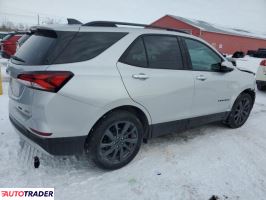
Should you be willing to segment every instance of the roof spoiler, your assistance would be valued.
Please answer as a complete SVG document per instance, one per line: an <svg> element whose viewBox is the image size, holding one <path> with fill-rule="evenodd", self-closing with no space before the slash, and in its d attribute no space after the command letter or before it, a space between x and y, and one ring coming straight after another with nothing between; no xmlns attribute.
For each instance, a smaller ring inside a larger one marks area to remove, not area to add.
<svg viewBox="0 0 266 200"><path fill-rule="evenodd" d="M76 24L74 25L82 24L80 21L72 18L67 18L68 23L69 25L73 25Z"/></svg>

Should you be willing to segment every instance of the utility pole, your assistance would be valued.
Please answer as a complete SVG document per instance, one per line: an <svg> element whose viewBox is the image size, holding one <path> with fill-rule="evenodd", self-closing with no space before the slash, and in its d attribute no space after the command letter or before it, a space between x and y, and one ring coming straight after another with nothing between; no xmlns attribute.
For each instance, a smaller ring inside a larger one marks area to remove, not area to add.
<svg viewBox="0 0 266 200"><path fill-rule="evenodd" d="M40 18L38 13L37 16L37 24L40 25Z"/></svg>
<svg viewBox="0 0 266 200"><path fill-rule="evenodd" d="M7 19L5 15L4 17L4 25L6 25L7 21Z"/></svg>

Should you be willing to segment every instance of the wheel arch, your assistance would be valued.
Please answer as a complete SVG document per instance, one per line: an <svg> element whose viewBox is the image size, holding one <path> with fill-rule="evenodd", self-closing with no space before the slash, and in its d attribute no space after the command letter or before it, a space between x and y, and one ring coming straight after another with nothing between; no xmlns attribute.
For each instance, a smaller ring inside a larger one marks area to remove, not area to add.
<svg viewBox="0 0 266 200"><path fill-rule="evenodd" d="M127 111L133 114L138 118L139 118L141 123L142 123L144 130L144 134L143 141L146 142L148 138L149 138L151 134L150 125L151 121L149 117L149 114L144 111L140 108L136 106L132 105L123 105L121 106L115 107L107 111L103 114L98 119L93 125L89 131L88 135L85 142L85 147L87 143L88 144L91 135L95 128L100 122L102 120L109 114L115 111L120 111L118 110Z"/></svg>
<svg viewBox="0 0 266 200"><path fill-rule="evenodd" d="M253 103L252 101L253 105L252 103L253 106L255 101L256 95L255 91L250 88L248 89L246 89L239 94L240 95L245 93L250 95L252 99Z"/></svg>
<svg viewBox="0 0 266 200"><path fill-rule="evenodd" d="M255 89L248 88L243 90L242 89L242 93L241 91L238 95L235 96L231 104L230 109L231 110L234 104L238 97L242 94L249 94L251 97L253 101L252 104L253 102L252 107L254 105L256 94L254 90Z"/></svg>
<svg viewBox="0 0 266 200"><path fill-rule="evenodd" d="M235 122L232 122L232 116L234 116L234 112L232 112L235 104L236 103L238 98L242 95L244 94L248 94L251 97L252 101L251 110L249 111L251 111L255 101L256 94L254 90L255 89L248 88L246 89L245 89L240 93L236 96L232 104L230 111L226 116L223 122L231 128L237 128L243 125L244 124L237 125L236 126ZM245 124L245 122L247 119L246 118L244 122ZM248 116L246 117L248 118Z"/></svg>

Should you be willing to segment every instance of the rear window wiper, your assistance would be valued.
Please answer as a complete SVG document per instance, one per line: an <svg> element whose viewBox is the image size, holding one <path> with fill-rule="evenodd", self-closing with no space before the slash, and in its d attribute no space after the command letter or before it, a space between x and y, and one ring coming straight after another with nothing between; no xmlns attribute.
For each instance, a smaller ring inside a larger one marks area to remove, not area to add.
<svg viewBox="0 0 266 200"><path fill-rule="evenodd" d="M18 57L13 55L14 56L11 56L12 59L25 63L25 60L22 59Z"/></svg>

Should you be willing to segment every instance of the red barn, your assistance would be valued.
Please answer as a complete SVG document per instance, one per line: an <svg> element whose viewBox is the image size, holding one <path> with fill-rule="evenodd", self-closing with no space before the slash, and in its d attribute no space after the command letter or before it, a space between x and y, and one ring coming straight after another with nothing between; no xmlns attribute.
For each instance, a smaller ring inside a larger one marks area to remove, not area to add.
<svg viewBox="0 0 266 200"><path fill-rule="evenodd" d="M227 54L232 54L236 51L240 51L247 52L247 50L258 50L258 48L266 48L266 35L257 35L245 30L229 28L226 28L211 24L205 21L189 19L177 16L167 15L150 24L152 25L164 27L184 30L207 41L208 42L221 52Z"/></svg>

